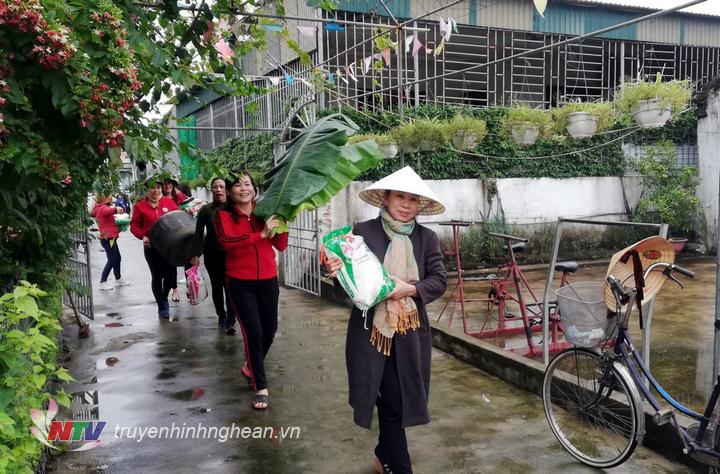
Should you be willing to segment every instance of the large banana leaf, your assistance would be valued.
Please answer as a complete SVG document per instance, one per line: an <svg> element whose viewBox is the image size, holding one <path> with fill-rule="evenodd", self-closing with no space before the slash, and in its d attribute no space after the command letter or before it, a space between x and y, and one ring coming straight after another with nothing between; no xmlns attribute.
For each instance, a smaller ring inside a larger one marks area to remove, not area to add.
<svg viewBox="0 0 720 474"><path fill-rule="evenodd" d="M302 210L312 210L324 205L336 194L362 173L372 168L382 161L383 154L374 140L369 140L353 144L347 144L348 137L356 133L359 127L350 119L341 114L334 114L319 120L293 140L279 164L268 173L264 185L265 190L257 201L254 214L265 220L273 214L285 222L293 220ZM284 224L278 231L287 230Z"/></svg>

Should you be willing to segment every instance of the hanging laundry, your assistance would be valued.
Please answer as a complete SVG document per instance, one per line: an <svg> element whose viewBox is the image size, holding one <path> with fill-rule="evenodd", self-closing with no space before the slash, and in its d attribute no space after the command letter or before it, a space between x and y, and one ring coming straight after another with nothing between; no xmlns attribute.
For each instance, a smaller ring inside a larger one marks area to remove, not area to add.
<svg viewBox="0 0 720 474"><path fill-rule="evenodd" d="M338 77L339 78L345 82L345 84L349 84L348 80L344 77L339 67L338 67L336 71L336 73Z"/></svg>
<svg viewBox="0 0 720 474"><path fill-rule="evenodd" d="M292 85L294 82L294 77L286 74L284 77L288 85Z"/></svg>
<svg viewBox="0 0 720 474"><path fill-rule="evenodd" d="M328 31L340 32L344 32L346 28L342 25L337 23L328 23L326 24L325 25L325 29Z"/></svg>
<svg viewBox="0 0 720 474"><path fill-rule="evenodd" d="M283 30L283 26L279 24L262 24L261 27L262 28L268 31L277 32L282 32Z"/></svg>
<svg viewBox="0 0 720 474"><path fill-rule="evenodd" d="M297 28L301 35L312 38L313 37L314 37L317 30L315 26L297 26Z"/></svg>
<svg viewBox="0 0 720 474"><path fill-rule="evenodd" d="M278 76L271 76L270 75L269 80L273 86L278 86L280 82L281 78Z"/></svg>
<svg viewBox="0 0 720 474"><path fill-rule="evenodd" d="M335 83L335 74L330 72L329 74L328 72L328 81L329 83L334 85Z"/></svg>

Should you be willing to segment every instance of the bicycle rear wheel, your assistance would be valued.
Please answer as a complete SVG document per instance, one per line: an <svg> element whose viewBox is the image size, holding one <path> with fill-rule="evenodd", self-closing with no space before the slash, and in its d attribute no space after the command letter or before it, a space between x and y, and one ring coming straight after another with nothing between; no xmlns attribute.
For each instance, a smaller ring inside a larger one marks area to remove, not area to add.
<svg viewBox="0 0 720 474"><path fill-rule="evenodd" d="M630 377L624 368L613 363L603 361L597 351L581 348L572 348L559 353L550 363L545 372L543 384L543 403L547 420L556 438L571 455L584 464L599 468L609 468L622 464L632 453L644 428L644 421L641 416L639 397Z"/></svg>

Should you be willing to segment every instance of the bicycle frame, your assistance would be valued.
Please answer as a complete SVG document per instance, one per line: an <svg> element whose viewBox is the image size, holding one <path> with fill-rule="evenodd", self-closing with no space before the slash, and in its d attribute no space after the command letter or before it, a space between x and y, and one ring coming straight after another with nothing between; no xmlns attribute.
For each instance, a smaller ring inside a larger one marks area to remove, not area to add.
<svg viewBox="0 0 720 474"><path fill-rule="evenodd" d="M538 356L542 350L542 344L535 344L532 339L533 333L542 331L542 324L536 323L530 319L542 319L542 312L543 302L539 301L524 275L516 260L512 244L511 236L504 236L498 233L497 237L505 238L508 262L498 266L498 278L491 280L491 290L495 296L488 298L480 298L471 300L486 302L490 305L495 304L498 308L498 326L493 329L484 329L466 334L478 338L494 338L498 336L524 334L527 342L527 348L512 348L508 350L523 356ZM572 346L569 342L556 340L560 329L556 310L550 312L550 317L552 329L550 347L551 352L558 352ZM506 318L505 316L507 301L511 301L517 304L519 308L522 322L522 326L509 328L505 326ZM562 274L561 287L568 284L567 272ZM523 288L527 289L531 301L527 301L523 294ZM512 285L516 291L514 295L508 290ZM551 301L547 304L556 306L555 302ZM535 313L531 308L537 308Z"/></svg>
<svg viewBox="0 0 720 474"><path fill-rule="evenodd" d="M686 407L675 399L659 384L643 361L642 357L635 347L625 325L619 325L618 332L615 342L614 353L623 359L624 364L630 373L636 387L656 412L660 412L662 408L650 389L643 382L643 377L649 381L651 387L667 402L674 408L689 417L697 420L700 424L695 438L690 437L675 421L675 426L686 448L684 452L687 454L693 452L706 454L720 460L720 452L704 448L700 445L706 430L712 418L716 403L720 395L720 376L716 382L707 405L703 414L698 413Z"/></svg>

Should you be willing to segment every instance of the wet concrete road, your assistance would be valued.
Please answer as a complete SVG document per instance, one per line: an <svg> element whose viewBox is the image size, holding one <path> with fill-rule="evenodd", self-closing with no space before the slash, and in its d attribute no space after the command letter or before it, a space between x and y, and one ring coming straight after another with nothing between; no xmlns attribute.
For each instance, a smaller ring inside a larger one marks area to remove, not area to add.
<svg viewBox="0 0 720 474"><path fill-rule="evenodd" d="M68 365L77 380L68 391L98 391L99 419L108 422L101 438L104 445L94 450L60 455L55 464L55 472L128 472L189 473L194 472L265 473L372 473L372 452L377 434L354 426L348 404L344 356L345 327L349 311L294 290L281 289L279 332L267 361L271 399L268 412L253 412L249 406L251 394L238 370L244 359L241 337L218 333L210 299L194 308L184 300L170 308L181 316L178 322L158 321L149 286L149 277L139 242L124 233L120 241L124 274L133 284L110 292L95 292L96 315L90 339L77 340L75 328L68 323L64 338L72 356ZM546 426L540 399L441 353L434 353L431 393L432 424L407 430L416 473L587 473L596 471L578 464L561 450ZM297 427L301 430L297 439L230 439L223 443L212 439L131 439L115 437L117 428L171 427L183 426L276 427ZM611 472L626 473L665 473L692 472L641 447L629 462ZM92 244L93 274L98 276L105 259L96 244ZM75 404L76 410L89 407Z"/></svg>

